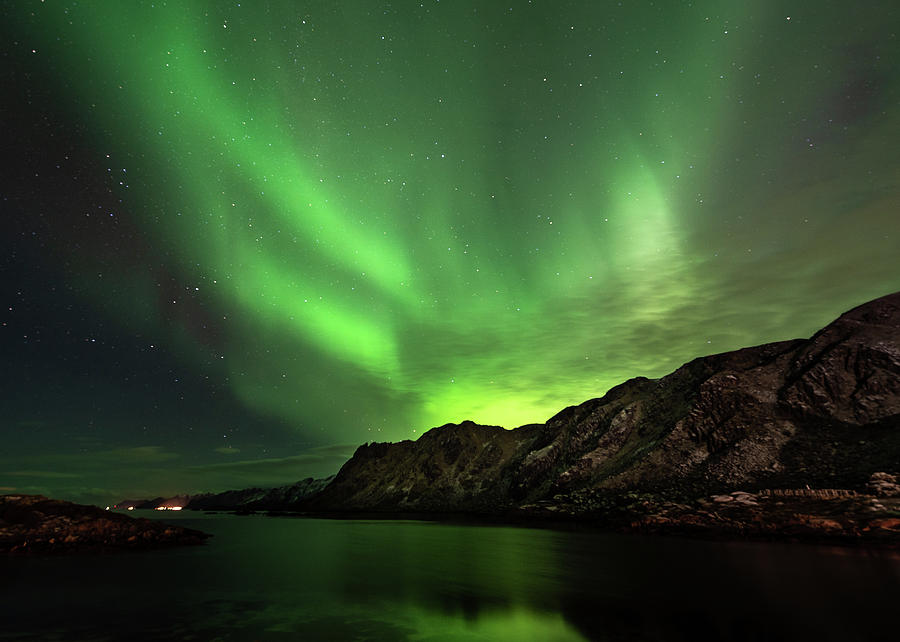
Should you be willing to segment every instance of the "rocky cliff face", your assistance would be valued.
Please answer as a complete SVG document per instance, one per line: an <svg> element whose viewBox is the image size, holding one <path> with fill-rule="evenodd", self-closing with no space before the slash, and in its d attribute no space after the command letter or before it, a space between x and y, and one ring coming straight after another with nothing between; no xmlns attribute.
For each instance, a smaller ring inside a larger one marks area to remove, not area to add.
<svg viewBox="0 0 900 642"><path fill-rule="evenodd" d="M526 426L513 431L494 426L482 426L469 421L458 424L449 424L430 430L414 442L374 443L361 446L327 487L305 504L307 508L351 510L378 510L491 511L505 507L513 483L510 462L519 460L531 451L541 425Z"/></svg>
<svg viewBox="0 0 900 642"><path fill-rule="evenodd" d="M694 497L733 490L787 487L864 488L873 472L900 470L900 292L852 309L809 339L780 342L699 358L658 380L636 378L612 389L604 396L564 410L545 423L508 430L466 422L434 428L415 441L362 445L329 485L304 503L308 508L335 510L440 510L493 511L541 502L570 504L577 496L647 492L673 497Z"/></svg>

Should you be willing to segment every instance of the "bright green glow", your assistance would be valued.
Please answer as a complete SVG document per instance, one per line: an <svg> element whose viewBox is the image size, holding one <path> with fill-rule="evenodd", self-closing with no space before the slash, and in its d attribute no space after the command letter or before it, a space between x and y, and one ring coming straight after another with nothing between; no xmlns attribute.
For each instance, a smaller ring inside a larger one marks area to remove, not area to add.
<svg viewBox="0 0 900 642"><path fill-rule="evenodd" d="M188 359L220 359L233 392L250 406L294 424L310 423L340 438L405 438L428 426L466 418L508 426L543 420L563 406L589 398L630 376L663 374L696 355L808 333L850 305L897 288L897 260L886 235L888 200L845 207L862 179L872 194L885 193L893 178L871 170L887 164L889 135L897 116L865 112L835 134L808 115L833 98L857 71L835 51L821 52L823 31L851 46L880 41L861 29L857 42L835 14L797 11L792 23L773 9L722 8L720 3L628 9L594 5L486 7L481 3L411 3L383 13L370 3L245 4L92 2L68 8L38 6L35 30L98 136L115 167L129 163L125 205L180 279L218 316L224 343L207 352L183 338L176 346ZM848 281L826 299L809 295L836 272L857 270L866 263L865 286ZM855 217L856 251L846 251L844 221ZM810 151L804 135L837 142Z"/></svg>

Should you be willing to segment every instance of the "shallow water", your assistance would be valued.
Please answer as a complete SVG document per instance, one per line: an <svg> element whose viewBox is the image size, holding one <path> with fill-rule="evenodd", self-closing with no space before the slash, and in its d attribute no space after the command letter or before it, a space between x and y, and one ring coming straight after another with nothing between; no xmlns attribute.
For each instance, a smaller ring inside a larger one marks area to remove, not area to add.
<svg viewBox="0 0 900 642"><path fill-rule="evenodd" d="M784 544L721 543L502 526L464 525L431 522L340 520L166 513L166 519L215 534L204 546L127 554L0 560L0 640L163 640L691 640L881 640L898 625L895 607L900 599L900 560L893 554Z"/></svg>

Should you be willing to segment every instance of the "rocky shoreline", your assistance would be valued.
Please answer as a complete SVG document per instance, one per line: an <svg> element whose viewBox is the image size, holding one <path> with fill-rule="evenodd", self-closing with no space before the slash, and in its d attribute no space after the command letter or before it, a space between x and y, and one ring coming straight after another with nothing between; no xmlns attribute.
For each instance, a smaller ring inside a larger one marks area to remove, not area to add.
<svg viewBox="0 0 900 642"><path fill-rule="evenodd" d="M34 495L0 495L0 555L59 554L86 553L147 549L180 545L193 545L203 543L210 535L194 530L116 513L93 506L81 505Z"/></svg>
<svg viewBox="0 0 900 642"><path fill-rule="evenodd" d="M658 494L634 492L608 493L589 490L523 505L506 511L376 510L329 510L279 509L252 510L240 505L224 507L220 511L236 515L264 514L273 517L385 520L394 519L483 524L506 524L527 527L572 528L593 527L601 531L651 535L665 535L724 541L788 541L798 543L900 549L900 474L874 473L864 490L792 488L763 489L752 492L740 490L688 500L675 500Z"/></svg>
<svg viewBox="0 0 900 642"><path fill-rule="evenodd" d="M643 516L629 525L629 531L645 533L677 534L706 537L743 539L784 540L821 543L873 545L900 548L900 500L892 499L889 508L876 498L867 496L817 498L813 497L794 497L785 499L774 496L745 494L737 490L730 503L720 503L722 495L699 501L695 506L669 505L652 514Z"/></svg>
<svg viewBox="0 0 900 642"><path fill-rule="evenodd" d="M871 482L866 492L843 489L763 489L755 492L741 491L708 496L689 501L671 501L652 494L630 493L614 496L585 493L522 506L515 515L524 520L535 519L589 522L626 533L674 535L707 539L787 541L900 548L900 491L871 492ZM896 480L898 476L876 473L873 478Z"/></svg>

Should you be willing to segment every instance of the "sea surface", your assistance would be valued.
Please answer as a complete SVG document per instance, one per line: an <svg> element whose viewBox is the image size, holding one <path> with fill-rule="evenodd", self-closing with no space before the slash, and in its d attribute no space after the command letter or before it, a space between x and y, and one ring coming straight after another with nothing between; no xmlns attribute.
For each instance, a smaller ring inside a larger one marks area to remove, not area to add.
<svg viewBox="0 0 900 642"><path fill-rule="evenodd" d="M164 519L215 534L202 546L144 552L68 557L0 559L0 640L626 640L793 640L838 641L891 639L900 628L900 557L891 553L790 544L708 542L674 538L613 535L587 530L561 530L417 521L349 520L166 513Z"/></svg>

